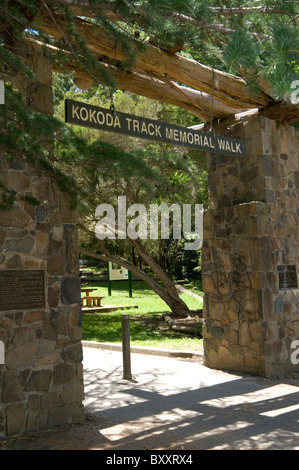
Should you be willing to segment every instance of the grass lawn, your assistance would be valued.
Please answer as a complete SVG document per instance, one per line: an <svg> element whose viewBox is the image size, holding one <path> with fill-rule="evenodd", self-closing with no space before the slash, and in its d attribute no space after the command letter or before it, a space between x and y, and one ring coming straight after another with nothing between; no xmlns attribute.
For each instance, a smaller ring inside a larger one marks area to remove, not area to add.
<svg viewBox="0 0 299 470"><path fill-rule="evenodd" d="M191 336L185 336L170 329L166 323L162 320L162 313L170 311L169 307L144 282L138 281L133 281L133 298L129 297L127 281L114 281L112 284L112 294L109 298L107 284L103 283L92 284L92 287L98 289L91 294L105 297L102 301L102 305L127 306L138 306L138 308L134 308L106 313L94 314L83 314L82 326L83 332L83 340L114 343L121 344L122 340L121 331L121 314L128 314L130 318L130 339L131 345L158 348L189 350L199 351L202 350L202 340ZM182 298L192 311L203 307L197 298L189 294L182 294ZM197 290L195 294L202 295L202 292Z"/></svg>

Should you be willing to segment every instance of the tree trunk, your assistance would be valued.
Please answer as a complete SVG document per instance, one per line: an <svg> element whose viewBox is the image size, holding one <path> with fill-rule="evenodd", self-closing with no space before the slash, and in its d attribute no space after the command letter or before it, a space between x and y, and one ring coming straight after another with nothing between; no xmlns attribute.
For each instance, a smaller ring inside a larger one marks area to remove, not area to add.
<svg viewBox="0 0 299 470"><path fill-rule="evenodd" d="M102 255L95 253L82 249L80 249L80 253L93 258L106 262L110 261L114 263L118 264L129 270L140 279L147 283L156 294L168 305L172 312L176 316L182 316L187 317L190 312L189 308L179 296L174 284L173 283L173 288L165 287L161 286L157 281L140 269L132 263L121 257L112 255L113 254L106 255ZM166 278L168 276L165 274Z"/></svg>
<svg viewBox="0 0 299 470"><path fill-rule="evenodd" d="M111 254L103 242L96 237L94 233L81 224L78 224L79 229L89 234L89 235L97 240L102 249L103 254L94 253L83 249L80 250L81 254L95 258L105 262L111 261L112 262L120 265L129 270L140 279L147 283L153 290L169 307L175 316L188 316L190 312L189 308L180 297L174 283L167 274L152 257L147 252L143 246L136 240L128 240L134 247L145 263L152 269L158 280L158 282L152 277L139 268L130 261L117 255ZM159 281L163 284L162 286Z"/></svg>

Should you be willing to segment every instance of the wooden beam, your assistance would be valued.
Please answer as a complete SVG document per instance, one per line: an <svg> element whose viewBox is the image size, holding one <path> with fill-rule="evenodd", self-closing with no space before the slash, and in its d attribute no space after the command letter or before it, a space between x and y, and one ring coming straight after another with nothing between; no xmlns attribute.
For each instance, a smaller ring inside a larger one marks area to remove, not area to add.
<svg viewBox="0 0 299 470"><path fill-rule="evenodd" d="M136 52L136 56L135 67L141 69L146 73L154 73L167 76L173 80L214 96L219 101L228 106L237 108L244 109L244 101L251 107L263 107L271 102L271 98L262 92L258 92L254 97L249 90L245 80L230 74L207 67L191 59L177 55L170 54L158 48L151 45L143 46L143 49L138 49L138 42L132 42L131 46ZM107 56L113 59L120 60L124 60L124 55L120 47L116 49L114 39L105 31L99 26L76 18L76 28L81 37L85 40L91 52ZM65 31L65 22L63 17L55 15L55 24L51 18L44 15L39 19L41 28L48 34L57 38L61 37L61 31Z"/></svg>
<svg viewBox="0 0 299 470"><path fill-rule="evenodd" d="M117 88L122 90L131 92L145 97L177 106L187 110L204 121L209 121L211 116L222 119L239 111L238 109L225 106L220 102L209 95L190 88L183 87L168 79L164 79L146 74L134 72L123 73L114 67L106 65L107 70L115 77ZM66 66L64 63L63 70L59 64L54 64L54 70L58 72L75 72L75 83L81 89L87 89L96 84L94 79L81 69L77 64L69 62Z"/></svg>
<svg viewBox="0 0 299 470"><path fill-rule="evenodd" d="M222 119L213 120L212 125L214 129L228 128L243 121L247 121L255 117L259 114L259 110L260 109L256 108L251 110L240 113L233 114L226 118ZM191 130L208 131L210 128L210 123L203 123L196 125L190 127Z"/></svg>
<svg viewBox="0 0 299 470"><path fill-rule="evenodd" d="M299 121L299 106L292 104L277 103L273 103L268 106L264 108L259 110L259 114L274 120L281 123L291 123Z"/></svg>
<svg viewBox="0 0 299 470"><path fill-rule="evenodd" d="M240 113L233 114L227 118L221 119L217 119L213 120L212 124L214 129L233 126L243 121L247 121L259 115L266 117L280 123L284 124L288 124L299 121L299 109L298 105L287 104L279 103L274 103L263 109L254 109ZM207 131L210 127L210 123L207 122L200 124L189 127L192 129L195 130Z"/></svg>
<svg viewBox="0 0 299 470"><path fill-rule="evenodd" d="M112 65L102 64L110 75L114 77L116 81L116 88L127 91L159 101L171 104L185 109L201 119L210 122L211 118L223 119L239 111L238 108L229 107L207 94L191 88L181 86L167 78L162 77L149 74L145 74L141 71L133 71L125 73ZM47 56L52 62L54 71L67 74L73 72L76 85L81 89L88 89L101 82L101 77L90 74L77 63L69 51L64 51L64 56L70 59L66 62L60 63L54 60L59 49L53 45L47 44ZM39 48L41 51L44 45L40 40L36 40L36 36L30 36L23 44L27 46L28 50ZM243 109L247 110L248 104Z"/></svg>

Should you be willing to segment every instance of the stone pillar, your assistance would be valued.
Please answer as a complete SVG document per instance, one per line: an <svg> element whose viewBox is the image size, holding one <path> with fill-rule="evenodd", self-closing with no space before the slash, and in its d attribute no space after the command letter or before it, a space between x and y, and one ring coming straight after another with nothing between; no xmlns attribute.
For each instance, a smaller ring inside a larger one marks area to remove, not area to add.
<svg viewBox="0 0 299 470"><path fill-rule="evenodd" d="M291 126L282 125L264 117L258 117L239 124L228 130L223 130L223 134L246 141L247 158L228 157L208 155L209 189L210 205L204 216L204 241L202 251L202 261L204 297L204 338L205 364L213 368L245 372L270 377L279 377L299 368L291 359L295 340L299 340L299 291L298 287L299 257L299 181L298 130ZM283 278L285 272L290 273L287 278Z"/></svg>
<svg viewBox="0 0 299 470"><path fill-rule="evenodd" d="M0 211L0 283L4 276L16 274L16 280L21 273L28 279L37 271L44 281L44 299L39 307L33 307L38 300L33 294L31 299L26 298L27 305L22 305L19 295L11 290L11 305L4 302L4 295L0 296L0 340L5 349L5 364L0 363L0 436L13 435L49 428L58 425L84 422L84 409L82 403L84 398L81 335L81 319L78 244L76 220L76 214L71 210L67 196L61 193L54 181L23 159L10 159L0 151L0 179L8 188L19 196L29 196L41 201L37 207L18 198L11 211ZM32 107L51 115L52 107L51 70L46 60L39 56L34 55L31 61L32 70L36 72L36 82L26 84L27 97ZM30 286L34 291L35 287L31 282Z"/></svg>

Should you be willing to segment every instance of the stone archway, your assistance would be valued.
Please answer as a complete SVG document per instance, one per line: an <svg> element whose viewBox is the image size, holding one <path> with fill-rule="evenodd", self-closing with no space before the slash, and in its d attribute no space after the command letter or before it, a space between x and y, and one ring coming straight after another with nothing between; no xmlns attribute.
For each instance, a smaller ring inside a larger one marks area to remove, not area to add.
<svg viewBox="0 0 299 470"><path fill-rule="evenodd" d="M205 327L204 334L205 362L207 366L268 376L279 376L299 366L291 363L291 345L299 336L298 252L299 248L298 227L299 168L296 141L298 134L295 129L259 115L220 133L246 141L247 153L246 159L210 155L208 159L210 206L204 220L203 272L205 296ZM20 159L8 161L0 154L1 176L11 190L29 195L43 201L37 209L23 201L15 205L11 213L0 213L0 240L1 246L0 271L38 271L44 273L45 303L38 307L24 309L17 308L0 311L0 340L5 346L5 364L0 364L0 435L11 435L41 429L60 424L79 422L84 419L80 295L77 259L77 239L76 214L70 211L67 200L50 179L40 176L36 169ZM32 106L49 115L52 111L51 70L47 61L38 54L32 55L31 69L36 72L36 81L25 86ZM294 284L279 285L279 267L295 267L296 276L289 276ZM219 106L219 118L231 115L235 110L227 109L224 114ZM169 91L168 81L162 85ZM87 79L81 72L81 80ZM158 93L156 99L165 96Z"/></svg>
<svg viewBox="0 0 299 470"><path fill-rule="evenodd" d="M210 209L204 215L204 238L202 266L205 297L204 308L205 327L204 332L205 364L213 368L239 371L276 378L299 368L298 364L292 364L291 359L293 342L299 338L299 291L298 287L299 259L299 186L298 129L260 116L240 123L225 131L230 136L246 141L247 159L237 159L212 155L208 157Z"/></svg>

